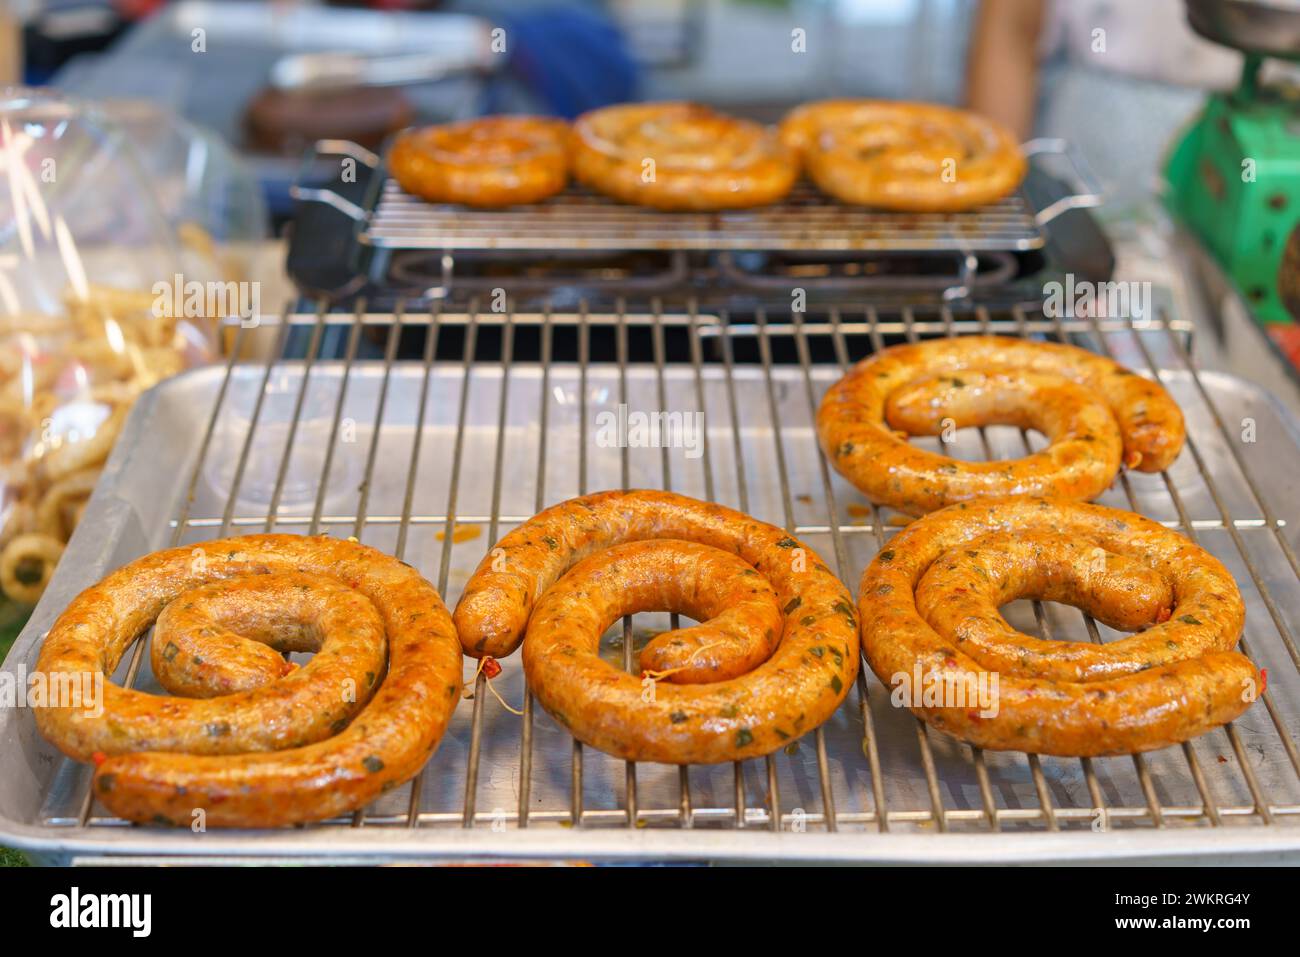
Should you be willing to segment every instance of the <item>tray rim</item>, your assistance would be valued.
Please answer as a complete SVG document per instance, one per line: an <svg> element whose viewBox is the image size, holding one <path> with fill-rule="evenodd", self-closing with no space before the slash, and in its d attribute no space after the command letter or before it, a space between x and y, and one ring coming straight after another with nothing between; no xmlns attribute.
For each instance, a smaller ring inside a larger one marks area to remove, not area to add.
<svg viewBox="0 0 1300 957"><path fill-rule="evenodd" d="M1134 863L1153 859L1165 864L1216 862L1227 856L1274 857L1273 863L1295 863L1300 857L1300 828L1251 826L1196 830L1198 841L1187 841L1190 830L1172 829L1095 832L971 833L921 834L837 832L794 833L763 830L591 827L578 829L557 827L514 829L505 842L485 828L433 827L392 827L218 831L199 834L133 827L76 829L21 826L17 831L0 830L4 843L22 850L73 856L80 854L145 854L199 858L227 856L316 858L361 857L409 860L440 857L512 860L717 861L847 864L967 864ZM95 836L77 840L43 835L54 829ZM582 848L574 847L574 831L581 831Z"/></svg>

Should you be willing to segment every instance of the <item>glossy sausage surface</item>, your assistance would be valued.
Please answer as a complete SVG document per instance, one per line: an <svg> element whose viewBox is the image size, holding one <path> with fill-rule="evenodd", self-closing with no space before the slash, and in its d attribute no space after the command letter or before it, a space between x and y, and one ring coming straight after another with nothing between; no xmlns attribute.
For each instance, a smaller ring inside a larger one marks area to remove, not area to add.
<svg viewBox="0 0 1300 957"><path fill-rule="evenodd" d="M233 648L236 657L258 658L254 643L318 651L309 663L281 677L265 672L245 690L201 699L159 696L105 682L101 711L62 704L34 711L41 733L72 758L97 761L93 793L110 811L132 821L190 825L200 809L208 826L260 827L323 819L358 808L417 773L434 751L460 695L462 655L449 615L436 592L413 568L370 547L324 536L260 535L214 541L153 553L126 565L74 599L46 636L36 668L47 675L112 675L128 648L162 615L162 681L209 692L220 691L227 676L205 669L204 656Z"/></svg>
<svg viewBox="0 0 1300 957"><path fill-rule="evenodd" d="M578 117L574 124L572 151L573 176L582 183L621 201L666 210L715 210L751 207L777 202L790 191L799 173L795 156L771 131L756 123L724 115L697 103L668 102L624 104L597 109Z"/></svg>
<svg viewBox="0 0 1300 957"><path fill-rule="evenodd" d="M1194 543L1160 524L1132 513L1069 500L1018 497L959 504L917 519L891 539L863 574L858 602L865 658L896 700L935 727L986 749L1083 756L1140 752L1187 740L1243 714L1262 688L1260 672L1236 648L1246 614L1238 589L1224 566ZM1104 644L1039 639L1014 631L997 612L1001 604L1026 596L1069 602L1118 627L1142 631Z"/></svg>
<svg viewBox="0 0 1300 957"><path fill-rule="evenodd" d="M1160 471L1169 466L1182 448L1186 429L1181 411L1162 385L1139 376L1110 359L1073 346L996 336L964 336L889 347L862 360L826 392L816 416L820 443L833 465L872 501L914 515L985 496L1030 495L1091 499L1109 487L1122 464L1144 471ZM966 462L910 445L905 434L940 434L946 426L955 427L1005 424L1040 430L1049 437L1049 447L1019 459L988 462Z"/></svg>
<svg viewBox="0 0 1300 957"><path fill-rule="evenodd" d="M568 179L568 126L553 118L514 115L485 117L404 131L396 137L388 159L391 173L404 191L428 200L488 208L540 202L563 189Z"/></svg>
<svg viewBox="0 0 1300 957"><path fill-rule="evenodd" d="M622 758L670 763L711 763L767 755L829 719L858 674L856 617L847 589L812 550L778 528L722 506L666 492L639 491L594 493L547 509L502 538L469 581L454 617L467 654L506 656L523 640L526 677L542 705L578 739ZM598 657L599 638L623 614L652 609L675 611L704 620L700 628L667 633L649 643L641 660L646 669L687 667L663 682L625 672ZM735 675L736 667L756 663L752 670Z"/></svg>
<svg viewBox="0 0 1300 957"><path fill-rule="evenodd" d="M935 104L853 99L813 102L794 109L781 123L781 139L800 154L806 172L820 189L843 202L905 211L924 212L960 211L994 202L1017 188L1028 167L1019 145L1008 129L976 113Z"/></svg>

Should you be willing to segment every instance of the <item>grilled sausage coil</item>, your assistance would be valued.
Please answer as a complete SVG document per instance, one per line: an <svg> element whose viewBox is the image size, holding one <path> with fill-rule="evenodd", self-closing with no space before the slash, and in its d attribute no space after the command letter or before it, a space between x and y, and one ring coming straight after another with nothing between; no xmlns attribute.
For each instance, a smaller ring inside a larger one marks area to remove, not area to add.
<svg viewBox="0 0 1300 957"><path fill-rule="evenodd" d="M822 191L844 202L914 212L954 212L992 203L1017 188L1027 169L1022 151L1010 132L987 118L966 111L933 104L859 100L831 100L803 105L790 113L781 125L781 139L801 156L806 172Z"/></svg>
<svg viewBox="0 0 1300 957"><path fill-rule="evenodd" d="M187 697L165 697L103 682L102 710L57 701L34 712L39 729L48 740L77 760L97 762L93 793L109 810L131 821L189 825L201 809L207 826L263 827L323 819L356 809L416 774L434 751L460 695L462 656L449 615L436 592L412 567L363 545L324 537L260 535L214 541L153 553L123 567L75 598L47 634L36 668L53 683L59 676L112 675L128 648L156 621L151 654L161 685ZM301 669L288 666L277 651L316 651Z"/></svg>
<svg viewBox="0 0 1300 957"><path fill-rule="evenodd" d="M581 115L574 123L572 163L575 179L618 200L665 210L717 210L761 206L785 197L798 177L798 165L793 153L771 132L758 124L723 115L701 105L686 103L652 103L609 106Z"/></svg>
<svg viewBox="0 0 1300 957"><path fill-rule="evenodd" d="M433 202L447 202L489 208L538 202L560 192L568 178L568 128L563 122L543 117L519 116L490 116L466 121L406 130L397 137L389 154L389 165L394 178L405 191Z"/></svg>
<svg viewBox="0 0 1300 957"><path fill-rule="evenodd" d="M890 540L863 574L858 601L865 658L882 682L894 689L895 698L932 726L985 748L1077 757L1138 752L1182 742L1233 719L1247 709L1262 687L1259 671L1235 647L1243 627L1245 608L1233 579L1217 560L1179 533L1133 513L1068 500L1017 497L954 505L916 520ZM1042 598L1076 605L1112 627L1139 633L1104 644L1042 640L1014 631L999 614L998 607L1017 598Z"/></svg>
<svg viewBox="0 0 1300 957"><path fill-rule="evenodd" d="M508 534L493 548L468 583L453 618L467 655L503 657L522 644L526 678L542 706L579 740L624 759L683 764L734 761L770 753L829 719L858 674L858 637L850 595L835 575L812 551L780 529L724 507L665 492L639 490L590 494L549 508ZM648 694L646 680L613 667L597 656L601 634L623 615L648 610L676 610L703 623L657 636L642 652L641 665L648 672L672 672Z"/></svg>
<svg viewBox="0 0 1300 957"><path fill-rule="evenodd" d="M1109 487L1121 465L1155 473L1169 466L1182 448L1186 432L1182 412L1161 384L1138 376L1114 361L1074 346L995 336L964 336L889 347L862 360L826 392L817 414L818 439L833 465L872 501L915 515L983 496L1030 495L1091 499ZM945 428L1005 424L1036 429L1046 434L1051 444L1042 451L1011 461L965 462L909 445L905 434L939 435Z"/></svg>

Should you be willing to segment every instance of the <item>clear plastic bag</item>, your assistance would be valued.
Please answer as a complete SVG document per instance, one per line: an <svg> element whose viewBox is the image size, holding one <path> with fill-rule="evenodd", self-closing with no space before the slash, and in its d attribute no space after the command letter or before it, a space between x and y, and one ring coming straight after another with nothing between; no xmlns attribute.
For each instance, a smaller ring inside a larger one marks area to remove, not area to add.
<svg viewBox="0 0 1300 957"><path fill-rule="evenodd" d="M30 89L0 90L0 424L0 590L7 601L29 607L41 596L135 399L152 384L215 355L218 314L175 308L177 285L237 279L238 262L226 258L226 251L262 237L266 219L254 184L222 156L223 146L149 108L78 103ZM252 194L233 204L212 200L224 190Z"/></svg>

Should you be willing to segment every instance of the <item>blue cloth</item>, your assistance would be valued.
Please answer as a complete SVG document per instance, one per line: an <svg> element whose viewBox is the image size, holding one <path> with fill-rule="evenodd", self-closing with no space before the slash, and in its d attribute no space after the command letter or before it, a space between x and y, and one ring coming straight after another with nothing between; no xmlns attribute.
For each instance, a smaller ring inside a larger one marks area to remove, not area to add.
<svg viewBox="0 0 1300 957"><path fill-rule="evenodd" d="M588 110L636 98L638 70L617 27L599 11L570 7L560 7L504 15L497 20L506 31L507 74L538 98L543 111L570 119ZM498 92L489 88L487 113L501 108Z"/></svg>

